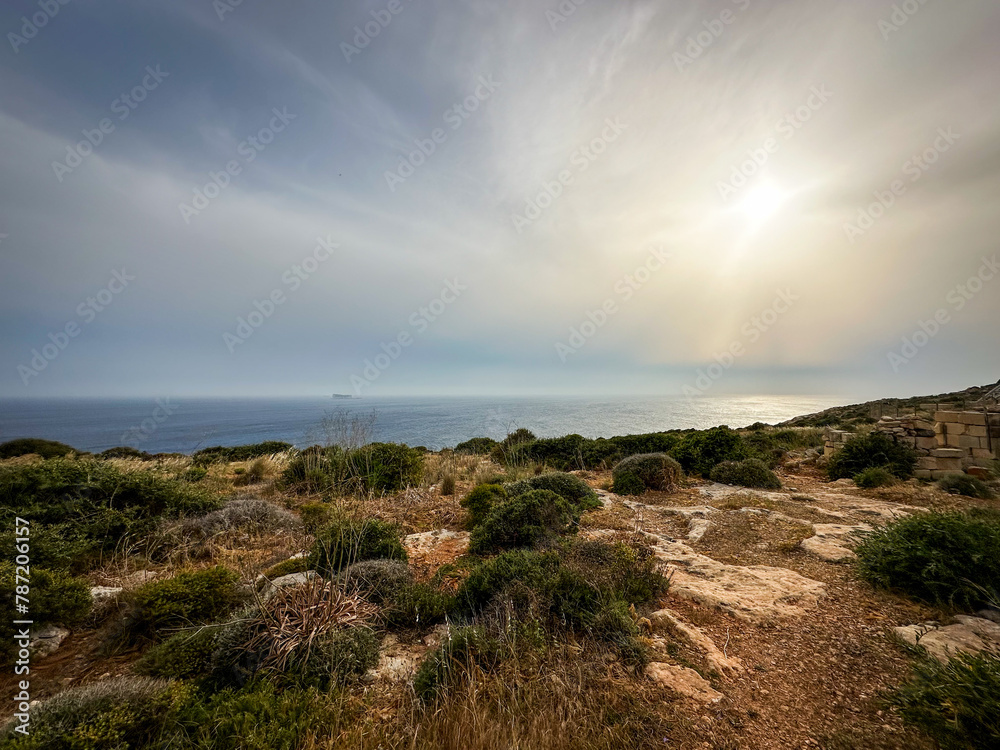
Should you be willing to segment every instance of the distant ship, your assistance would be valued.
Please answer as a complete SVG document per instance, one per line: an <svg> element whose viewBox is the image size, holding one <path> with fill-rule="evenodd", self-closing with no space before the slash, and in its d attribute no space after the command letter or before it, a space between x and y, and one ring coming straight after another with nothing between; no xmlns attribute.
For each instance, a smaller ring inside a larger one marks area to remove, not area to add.
<svg viewBox="0 0 1000 750"><path fill-rule="evenodd" d="M359 398L361 397L349 394L340 394L336 393L332 395L332 398L337 399L352 399Z"/></svg>

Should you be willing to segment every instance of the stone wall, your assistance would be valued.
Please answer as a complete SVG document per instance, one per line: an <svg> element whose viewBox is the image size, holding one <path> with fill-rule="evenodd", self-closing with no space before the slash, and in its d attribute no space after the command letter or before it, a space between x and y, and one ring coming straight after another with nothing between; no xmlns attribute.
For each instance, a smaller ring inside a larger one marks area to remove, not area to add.
<svg viewBox="0 0 1000 750"><path fill-rule="evenodd" d="M939 479L949 474L964 472L984 478L989 476L989 464L995 458L1000 457L1000 412L988 415L984 412L940 411L933 414L933 420L915 416L883 417L876 426L876 430L893 436L896 440L912 447L919 454L915 475L922 479ZM826 435L826 455L834 454L854 434L828 429Z"/></svg>

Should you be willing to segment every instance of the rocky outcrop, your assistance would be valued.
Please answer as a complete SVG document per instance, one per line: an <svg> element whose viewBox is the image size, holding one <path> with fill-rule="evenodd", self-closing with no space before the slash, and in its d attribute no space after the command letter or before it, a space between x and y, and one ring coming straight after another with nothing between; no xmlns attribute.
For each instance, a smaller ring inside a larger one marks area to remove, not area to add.
<svg viewBox="0 0 1000 750"><path fill-rule="evenodd" d="M698 673L691 669L664 663L650 663L646 668L645 673L648 678L682 696L704 705L716 704L723 698L722 694L712 688L710 683L702 678Z"/></svg>
<svg viewBox="0 0 1000 750"><path fill-rule="evenodd" d="M1000 651L1000 624L984 618L960 615L954 618L955 623L943 627L934 622L895 628L894 632L907 643L924 648L932 657L944 663L960 652L976 654L988 649L996 652Z"/></svg>

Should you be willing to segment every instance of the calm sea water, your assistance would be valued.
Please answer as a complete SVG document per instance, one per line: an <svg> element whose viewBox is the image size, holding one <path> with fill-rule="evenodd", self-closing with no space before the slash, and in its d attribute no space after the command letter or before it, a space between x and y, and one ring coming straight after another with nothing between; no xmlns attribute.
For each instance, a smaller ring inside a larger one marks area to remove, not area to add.
<svg viewBox="0 0 1000 750"><path fill-rule="evenodd" d="M213 445L229 446L271 440L287 441L300 447L323 442L333 424L359 419L373 422L372 439L442 449L479 435L499 439L515 428L528 428L543 438L577 433L590 438L689 428L704 429L723 424L739 428L759 421L774 423L841 404L833 397L763 396L706 398L692 401L682 397L639 397L369 398L347 401L328 398L263 399L11 400L0 402L0 442L20 437L35 437L61 441L81 450L97 452L124 444L148 451L189 453Z"/></svg>

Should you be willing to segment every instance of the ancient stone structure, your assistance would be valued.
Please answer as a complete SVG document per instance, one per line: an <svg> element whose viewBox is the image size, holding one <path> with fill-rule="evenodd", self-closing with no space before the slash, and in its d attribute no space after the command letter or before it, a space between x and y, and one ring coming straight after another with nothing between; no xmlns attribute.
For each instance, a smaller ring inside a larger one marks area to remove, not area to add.
<svg viewBox="0 0 1000 750"><path fill-rule="evenodd" d="M954 473L966 473L984 478L989 476L989 463L1000 456L1000 413L987 413L983 411L937 411L930 420L916 416L883 417L876 426L876 430L893 436L896 440L914 448L919 456L915 474L918 478L935 480ZM827 429L825 454L830 455L840 449L854 434Z"/></svg>

